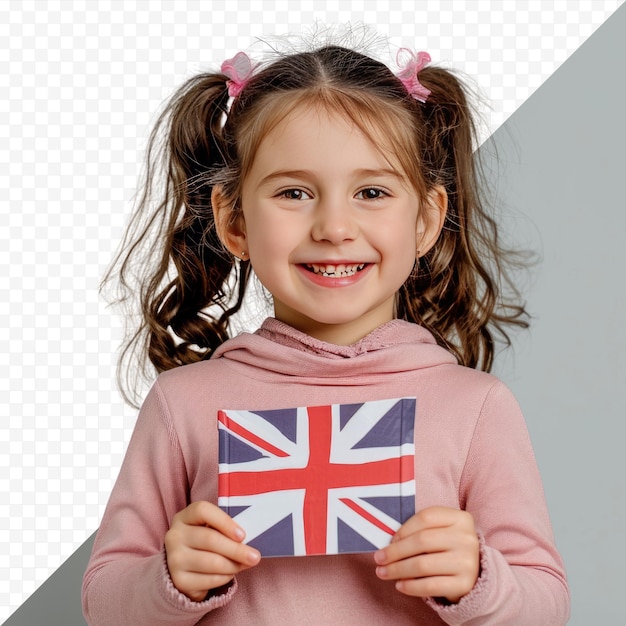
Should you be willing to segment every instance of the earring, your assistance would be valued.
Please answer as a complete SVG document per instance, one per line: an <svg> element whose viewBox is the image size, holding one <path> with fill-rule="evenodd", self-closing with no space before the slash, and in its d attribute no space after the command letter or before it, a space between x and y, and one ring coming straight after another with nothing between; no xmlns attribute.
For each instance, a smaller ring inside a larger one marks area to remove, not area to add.
<svg viewBox="0 0 626 626"><path fill-rule="evenodd" d="M247 257L247 252L245 251L241 251L240 256L241 256L241 260L245 260L246 255Z"/></svg>

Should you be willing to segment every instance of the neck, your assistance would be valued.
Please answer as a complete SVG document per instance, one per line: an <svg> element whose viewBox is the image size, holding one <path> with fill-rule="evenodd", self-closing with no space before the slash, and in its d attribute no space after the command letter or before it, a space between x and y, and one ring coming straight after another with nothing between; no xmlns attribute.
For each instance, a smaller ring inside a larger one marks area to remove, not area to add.
<svg viewBox="0 0 626 626"><path fill-rule="evenodd" d="M349 346L356 343L385 323L392 320L393 316L383 319L376 315L371 319L366 315L358 319L345 323L335 323L329 324L306 318L298 318L291 316L284 316L274 313L277 319L310 336L320 341L339 346Z"/></svg>

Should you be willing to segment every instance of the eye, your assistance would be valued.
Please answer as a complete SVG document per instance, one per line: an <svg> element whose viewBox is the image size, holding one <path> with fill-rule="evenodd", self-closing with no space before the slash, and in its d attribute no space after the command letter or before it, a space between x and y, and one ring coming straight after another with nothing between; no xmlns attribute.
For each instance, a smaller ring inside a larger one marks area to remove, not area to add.
<svg viewBox="0 0 626 626"><path fill-rule="evenodd" d="M295 188L290 189L286 189L279 192L278 197L285 198L289 200L304 200L312 198L310 195L301 189Z"/></svg>
<svg viewBox="0 0 626 626"><path fill-rule="evenodd" d="M388 195L384 190L376 187L370 187L360 190L356 195L357 199L370 200L375 200L379 199Z"/></svg>

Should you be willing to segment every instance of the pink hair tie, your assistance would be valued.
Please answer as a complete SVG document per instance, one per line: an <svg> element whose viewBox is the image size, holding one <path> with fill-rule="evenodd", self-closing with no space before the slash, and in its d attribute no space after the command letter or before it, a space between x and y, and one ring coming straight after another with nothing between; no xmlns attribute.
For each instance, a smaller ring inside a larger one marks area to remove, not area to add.
<svg viewBox="0 0 626 626"><path fill-rule="evenodd" d="M401 69L396 75L404 85L408 93L415 99L422 102L426 101L431 92L419 82L418 74L431 60L430 55L426 52L421 51L416 53L406 48L401 48L397 54L396 60L397 64Z"/></svg>
<svg viewBox="0 0 626 626"><path fill-rule="evenodd" d="M249 80L254 70L254 66L246 53L242 52L238 52L233 58L225 60L221 66L221 72L228 77L227 84L229 96L234 97L238 96Z"/></svg>

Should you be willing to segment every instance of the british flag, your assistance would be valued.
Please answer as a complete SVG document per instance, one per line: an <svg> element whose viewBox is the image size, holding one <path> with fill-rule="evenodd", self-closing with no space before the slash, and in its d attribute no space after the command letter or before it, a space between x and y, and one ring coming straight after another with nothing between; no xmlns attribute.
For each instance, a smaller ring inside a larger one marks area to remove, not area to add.
<svg viewBox="0 0 626 626"><path fill-rule="evenodd" d="M273 410L224 410L218 412L219 444L219 472L218 505L233 517L246 532L246 542L260 550L263 556L330 554L371 551L387 545L395 532L415 511L414 442L415 398L397 398L354 404L341 404Z"/></svg>

